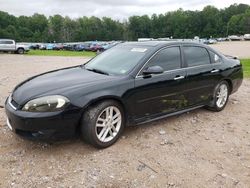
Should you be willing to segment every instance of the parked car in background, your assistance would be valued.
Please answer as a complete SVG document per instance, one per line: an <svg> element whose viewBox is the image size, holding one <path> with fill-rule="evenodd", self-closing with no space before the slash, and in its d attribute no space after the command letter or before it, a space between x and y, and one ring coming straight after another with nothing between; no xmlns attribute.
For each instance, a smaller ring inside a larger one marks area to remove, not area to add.
<svg viewBox="0 0 250 188"><path fill-rule="evenodd" d="M103 45L102 43L103 51L104 51L109 49L115 46L117 44L115 43L104 43Z"/></svg>
<svg viewBox="0 0 250 188"><path fill-rule="evenodd" d="M0 39L0 51L5 52L12 52L20 54L24 54L24 53L29 51L29 47L28 46L16 43L15 40L7 39Z"/></svg>
<svg viewBox="0 0 250 188"><path fill-rule="evenodd" d="M53 44L47 44L46 46L46 50L53 50L55 45Z"/></svg>
<svg viewBox="0 0 250 188"><path fill-rule="evenodd" d="M95 43L90 46L90 51L96 52L99 51L104 51L104 49L101 44Z"/></svg>
<svg viewBox="0 0 250 188"><path fill-rule="evenodd" d="M74 46L70 44L63 44L63 50L67 50L70 51L74 50Z"/></svg>
<svg viewBox="0 0 250 188"><path fill-rule="evenodd" d="M192 42L128 42L116 46L95 57L86 64L52 71L35 76L24 81L15 87L5 103L5 109L7 116L7 124L12 131L23 136L41 139L71 136L81 133L83 139L94 146L100 148L104 148L114 144L121 135L125 126L140 124L182 113L202 107L218 112L224 109L228 101L229 95L237 91L242 84L243 74L242 66L239 60L234 58L225 56L206 45Z"/></svg>
<svg viewBox="0 0 250 188"><path fill-rule="evenodd" d="M83 50L87 51L91 51L91 44L93 43L89 42L85 42L84 45L85 45L85 49Z"/></svg>
<svg viewBox="0 0 250 188"><path fill-rule="evenodd" d="M212 38L211 37L208 41L208 44L216 44L217 42L217 40Z"/></svg>
<svg viewBox="0 0 250 188"><path fill-rule="evenodd" d="M227 40L227 38L218 38L216 39L218 42L222 42Z"/></svg>
<svg viewBox="0 0 250 188"><path fill-rule="evenodd" d="M89 43L81 43L83 44L78 44L74 45L74 50L77 51L91 51L90 48L91 44Z"/></svg>
<svg viewBox="0 0 250 188"><path fill-rule="evenodd" d="M40 45L38 44L32 44L32 46L31 44L29 48L33 50L37 50L40 49Z"/></svg>
<svg viewBox="0 0 250 188"><path fill-rule="evenodd" d="M201 38L203 39L199 39L199 42L202 44L209 44L209 41L205 38Z"/></svg>
<svg viewBox="0 0 250 188"><path fill-rule="evenodd" d="M111 46L111 44L109 43L105 43L101 44L101 45L103 49L103 51L104 51L110 48Z"/></svg>
<svg viewBox="0 0 250 188"><path fill-rule="evenodd" d="M78 44L74 45L73 49L76 51L84 51L85 50L85 46L82 44Z"/></svg>
<svg viewBox="0 0 250 188"><path fill-rule="evenodd" d="M241 37L236 35L230 35L232 36L228 36L228 39L231 41L240 41L241 39Z"/></svg>
<svg viewBox="0 0 250 188"><path fill-rule="evenodd" d="M41 44L39 48L41 50L46 50L46 45L45 44Z"/></svg>
<svg viewBox="0 0 250 188"><path fill-rule="evenodd" d="M244 40L250 40L250 34L245 34L244 36Z"/></svg>
<svg viewBox="0 0 250 188"><path fill-rule="evenodd" d="M138 38L138 42L152 41L155 39L153 38Z"/></svg>
<svg viewBox="0 0 250 188"><path fill-rule="evenodd" d="M54 44L53 49L54 50L63 50L64 46L61 44Z"/></svg>
<svg viewBox="0 0 250 188"><path fill-rule="evenodd" d="M36 44L32 43L27 45L29 45L31 49L36 50L34 49L47 50L60 50L77 51L95 51L93 52L101 51L101 52L111 48L112 47L122 42L120 41L112 41L106 42L98 41L88 41L84 42L80 42L62 43L42 43Z"/></svg>

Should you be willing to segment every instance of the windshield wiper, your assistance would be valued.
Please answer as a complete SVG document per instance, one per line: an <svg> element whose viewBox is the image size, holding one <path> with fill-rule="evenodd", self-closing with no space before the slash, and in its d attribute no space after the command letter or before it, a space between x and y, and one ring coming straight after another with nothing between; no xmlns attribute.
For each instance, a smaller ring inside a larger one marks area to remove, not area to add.
<svg viewBox="0 0 250 188"><path fill-rule="evenodd" d="M90 69L87 68L86 70L92 71L98 73L106 75L108 75L110 74L106 72L98 69L92 68L93 69L88 68Z"/></svg>

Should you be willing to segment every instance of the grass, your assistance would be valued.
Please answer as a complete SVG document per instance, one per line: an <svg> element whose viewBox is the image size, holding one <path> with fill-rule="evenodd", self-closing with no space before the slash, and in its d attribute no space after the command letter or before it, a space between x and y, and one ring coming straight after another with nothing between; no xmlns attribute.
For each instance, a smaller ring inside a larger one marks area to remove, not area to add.
<svg viewBox="0 0 250 188"><path fill-rule="evenodd" d="M242 59L241 62L243 66L244 73L244 77L246 78L250 78L250 59Z"/></svg>
<svg viewBox="0 0 250 188"><path fill-rule="evenodd" d="M92 57L96 55L96 53L95 52L91 52L81 51L82 52L74 51L66 51L62 50L58 51L54 50L31 50L25 55L45 56L79 56Z"/></svg>

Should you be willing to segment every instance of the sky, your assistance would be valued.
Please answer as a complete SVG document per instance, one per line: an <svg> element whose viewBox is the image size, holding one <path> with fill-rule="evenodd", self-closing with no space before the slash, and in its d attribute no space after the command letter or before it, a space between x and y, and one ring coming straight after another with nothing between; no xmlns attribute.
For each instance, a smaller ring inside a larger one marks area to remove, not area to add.
<svg viewBox="0 0 250 188"><path fill-rule="evenodd" d="M72 18L76 18L84 16L109 17L119 20L127 19L129 16L136 15L151 15L154 13L158 14L163 13L181 8L185 10L201 10L207 5L212 5L218 8L224 8L229 6L235 3L240 4L238 3L250 4L250 0L0 0L0 10L7 12L16 16L24 15L29 16L35 13L39 13L48 16L52 15L59 14L63 16L68 16Z"/></svg>

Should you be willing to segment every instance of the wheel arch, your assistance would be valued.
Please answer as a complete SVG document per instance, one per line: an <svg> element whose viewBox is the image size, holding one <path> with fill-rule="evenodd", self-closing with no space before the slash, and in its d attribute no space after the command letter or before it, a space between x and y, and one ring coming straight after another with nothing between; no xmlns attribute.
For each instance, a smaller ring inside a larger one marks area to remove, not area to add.
<svg viewBox="0 0 250 188"><path fill-rule="evenodd" d="M229 94L231 94L233 90L233 84L231 79L229 78L227 78L221 81L226 81L228 83L229 87Z"/></svg>
<svg viewBox="0 0 250 188"><path fill-rule="evenodd" d="M24 47L18 47L16 51L20 50L18 49L23 49L24 51Z"/></svg>
<svg viewBox="0 0 250 188"><path fill-rule="evenodd" d="M218 111L214 109L214 101L216 97L216 92L218 88L222 82L226 82L228 84L229 88L229 93L228 98L231 93L233 89L233 83L231 79L229 78L224 78L220 80L219 81L216 85L213 92L213 97L212 99L206 107L205 105L205 108L213 111Z"/></svg>
<svg viewBox="0 0 250 188"><path fill-rule="evenodd" d="M109 96L105 96L99 97L90 101L86 106L85 104L84 111L91 106L92 106L103 101L108 100L113 100L119 103L123 109L124 110L124 114L126 109L126 108L124 103L122 99L116 96L108 95Z"/></svg>
<svg viewBox="0 0 250 188"><path fill-rule="evenodd" d="M18 52L21 48L25 54L25 50L24 47L18 47L15 52L18 53Z"/></svg>
<svg viewBox="0 0 250 188"><path fill-rule="evenodd" d="M83 107L81 114L81 117L76 128L76 130L78 133L81 125L81 120L83 116L86 111L87 110L92 106L93 106L101 102L108 100L112 100L116 102L122 107L125 119L125 126L127 126L128 118L128 113L126 109L127 109L126 106L121 98L116 96L108 95L107 96L103 96L92 100L87 104Z"/></svg>

